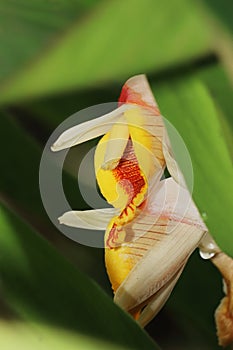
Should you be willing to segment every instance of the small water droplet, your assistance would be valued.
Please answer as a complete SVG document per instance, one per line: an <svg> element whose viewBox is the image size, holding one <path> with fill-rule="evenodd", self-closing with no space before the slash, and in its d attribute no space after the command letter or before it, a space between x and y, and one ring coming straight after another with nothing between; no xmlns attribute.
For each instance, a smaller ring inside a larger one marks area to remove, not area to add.
<svg viewBox="0 0 233 350"><path fill-rule="evenodd" d="M209 233L206 233L202 239L199 246L199 253L201 257L202 258L206 260L213 258L215 255L215 254L219 252L219 249L212 237L211 237Z"/></svg>
<svg viewBox="0 0 233 350"><path fill-rule="evenodd" d="M209 251L202 250L200 248L199 253L202 259L207 260L212 258L216 253L212 251L213 252Z"/></svg>

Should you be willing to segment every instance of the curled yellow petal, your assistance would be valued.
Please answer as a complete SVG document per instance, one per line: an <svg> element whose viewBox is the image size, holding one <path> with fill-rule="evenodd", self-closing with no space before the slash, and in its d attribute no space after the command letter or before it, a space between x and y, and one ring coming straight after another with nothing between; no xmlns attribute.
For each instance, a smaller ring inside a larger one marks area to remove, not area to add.
<svg viewBox="0 0 233 350"><path fill-rule="evenodd" d="M127 214L126 208L131 204L132 208L141 202L146 192L146 180L143 173L139 167L137 159L135 155L131 138L129 137L127 141L126 146L116 167L112 169L103 167L102 164L105 164L105 155L107 151L107 148L110 142L111 133L107 133L101 140L96 148L95 157L95 162L96 176L101 192L108 202L116 208L121 210L122 212L119 220L124 217L124 213ZM115 145L117 145L118 141L117 139Z"/></svg>
<svg viewBox="0 0 233 350"><path fill-rule="evenodd" d="M114 124L108 134L108 141L106 141L105 148L103 155L103 160L99 161L100 164L101 162L101 168L105 170L112 170L116 168L119 163L119 162L123 155L128 142L129 136L129 131L128 126L124 119L121 120L123 121L119 120L115 125Z"/></svg>

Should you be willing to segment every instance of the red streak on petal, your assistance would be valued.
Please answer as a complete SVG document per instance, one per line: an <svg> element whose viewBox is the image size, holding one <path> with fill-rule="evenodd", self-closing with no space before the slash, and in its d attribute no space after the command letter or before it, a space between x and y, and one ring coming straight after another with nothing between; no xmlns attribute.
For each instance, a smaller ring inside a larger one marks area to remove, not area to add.
<svg viewBox="0 0 233 350"><path fill-rule="evenodd" d="M114 176L116 180L124 189L124 190L128 195L128 201L127 206L129 206L132 202L136 195L141 192L145 185L145 181L141 173L136 156L133 149L132 139L129 139L128 143L121 159L117 167L113 171Z"/></svg>
<svg viewBox="0 0 233 350"><path fill-rule="evenodd" d="M109 232L106 244L108 248L112 248L114 246L115 248L118 237L117 224L115 223L114 222Z"/></svg>
<svg viewBox="0 0 233 350"><path fill-rule="evenodd" d="M160 111L159 111L158 107L152 106L150 106L147 102L143 100L141 94L137 92L130 87L126 84L122 88L120 96L118 101L120 106L123 103L130 103L139 105L152 110L157 114L155 115L160 115Z"/></svg>
<svg viewBox="0 0 233 350"><path fill-rule="evenodd" d="M146 191L146 183L141 171L135 154L133 148L133 144L131 138L129 138L126 148L120 161L117 167L113 170L113 174L116 179L117 183L124 189L124 191L128 196L128 201L124 209L117 218L122 220L121 225L127 222L128 218L128 210L133 214L136 210L136 206L133 202L137 195L141 193L144 195ZM121 228L115 221L109 231L107 242L107 246L111 248L111 247L116 246L116 244Z"/></svg>
<svg viewBox="0 0 233 350"><path fill-rule="evenodd" d="M133 89L126 85L124 85L121 92L119 99L119 102L122 103L130 103L140 105L147 107L148 107L148 104L144 101L142 100L141 95L141 94L133 90Z"/></svg>

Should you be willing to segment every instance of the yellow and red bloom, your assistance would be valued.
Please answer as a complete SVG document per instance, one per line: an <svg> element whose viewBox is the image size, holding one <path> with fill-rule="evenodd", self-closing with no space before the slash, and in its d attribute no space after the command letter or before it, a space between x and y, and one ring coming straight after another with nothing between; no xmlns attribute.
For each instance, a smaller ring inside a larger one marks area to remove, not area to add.
<svg viewBox="0 0 233 350"><path fill-rule="evenodd" d="M162 116L144 75L139 75L128 80L123 87L120 97L118 108L104 116L76 126L63 133L51 148L55 151L72 146L98 136L104 135L97 145L95 156L95 171L98 184L103 195L115 209L107 209L83 211L74 211L66 213L60 218L60 223L72 226L105 230L105 263L115 296L114 301L134 316L142 326L146 325L158 312L167 300L185 265L190 255L197 246L202 245L202 249L211 252L211 257L215 263L220 253L219 249L213 241L210 245L211 238L188 191L185 187L185 182L176 162L171 153L171 149ZM160 180L166 165L172 177L168 179ZM229 286L231 301L227 300L223 305L226 310L226 304L232 309L232 286Z"/></svg>

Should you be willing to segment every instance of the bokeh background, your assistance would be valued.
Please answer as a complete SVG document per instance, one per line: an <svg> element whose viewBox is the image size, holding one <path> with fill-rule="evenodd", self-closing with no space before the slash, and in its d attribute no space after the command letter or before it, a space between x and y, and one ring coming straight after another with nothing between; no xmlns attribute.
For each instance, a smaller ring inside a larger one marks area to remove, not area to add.
<svg viewBox="0 0 233 350"><path fill-rule="evenodd" d="M1 208L0 215L0 346L4 349L46 349L50 347L58 349L96 349L100 347L108 349L156 349L155 341L163 349L191 349L209 350L218 349L214 319L214 311L223 295L221 278L210 262L201 260L197 252L193 254L167 305L146 329L150 337L135 324L130 317L113 304L111 288L106 275L103 259L103 250L80 245L67 239L50 223L42 204L39 191L39 166L42 150L50 134L64 119L81 109L93 105L117 100L123 83L132 75L143 73L147 75L157 101L163 114L177 129L185 141L192 159L194 171L194 199L211 232L222 249L233 257L232 222L232 174L232 127L233 123L232 100L233 65L232 26L233 4L231 0L172 0L168 1L154 0L79 0L1 0L0 5L0 127L1 158L0 189ZM68 171L64 171L64 187L73 208L88 208L79 191L76 181ZM77 164L97 140L76 148Z"/></svg>

